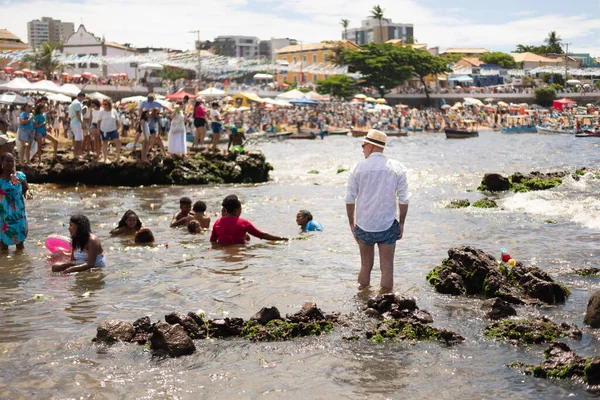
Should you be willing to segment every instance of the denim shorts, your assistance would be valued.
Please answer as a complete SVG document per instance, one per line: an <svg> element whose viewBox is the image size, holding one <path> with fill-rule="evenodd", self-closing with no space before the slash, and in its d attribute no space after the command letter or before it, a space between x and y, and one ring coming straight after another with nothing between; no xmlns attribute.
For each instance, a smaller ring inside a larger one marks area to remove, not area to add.
<svg viewBox="0 0 600 400"><path fill-rule="evenodd" d="M357 239L361 242L368 245L381 244L394 244L398 240L399 230L399 222L395 219L391 227L384 231L374 232L368 232L361 229L360 227L356 226L354 233L355 233Z"/></svg>
<svg viewBox="0 0 600 400"><path fill-rule="evenodd" d="M43 138L47 136L47 131L35 131L35 138Z"/></svg>
<svg viewBox="0 0 600 400"><path fill-rule="evenodd" d="M105 132L101 131L101 137L102 141L114 140L119 139L119 135L117 130L115 130L113 131Z"/></svg>
<svg viewBox="0 0 600 400"><path fill-rule="evenodd" d="M223 131L222 124L217 122L211 122L211 128L212 132L216 134L220 134L224 132Z"/></svg>
<svg viewBox="0 0 600 400"><path fill-rule="evenodd" d="M34 129L24 128L21 125L18 129L18 139L21 141L32 142L34 139Z"/></svg>

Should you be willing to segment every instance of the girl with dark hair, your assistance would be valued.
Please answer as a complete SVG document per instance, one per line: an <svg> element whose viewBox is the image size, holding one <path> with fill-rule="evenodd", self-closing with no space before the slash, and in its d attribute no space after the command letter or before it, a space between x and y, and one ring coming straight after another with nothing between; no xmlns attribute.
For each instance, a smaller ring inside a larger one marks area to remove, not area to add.
<svg viewBox="0 0 600 400"><path fill-rule="evenodd" d="M56 158L57 156L58 141L51 135L47 134L49 126L46 113L47 106L43 103L39 103L35 108L34 113L34 119L35 139L38 147L37 152L40 165L42 162L42 151L45 138L48 138L53 144L53 148L54 152L53 157Z"/></svg>
<svg viewBox="0 0 600 400"><path fill-rule="evenodd" d="M198 145L204 145L204 140L206 133L206 126L207 110L204 106L204 99L201 97L197 97L196 100L193 113L194 119L195 134L194 141L192 146L194 147Z"/></svg>
<svg viewBox="0 0 600 400"><path fill-rule="evenodd" d="M142 228L142 223L141 221L135 212L131 210L127 210L119 222L116 228L110 232L111 235L134 234Z"/></svg>
<svg viewBox="0 0 600 400"><path fill-rule="evenodd" d="M0 250L7 250L8 246L15 245L21 251L24 247L24 242L28 235L28 225L24 201L28 188L25 173L15 171L15 163L14 156L10 153L5 153L0 156Z"/></svg>
<svg viewBox="0 0 600 400"><path fill-rule="evenodd" d="M63 272L67 273L83 271L96 267L106 267L102 246L98 237L91 232L91 227L89 219L85 215L78 214L71 217L68 229L72 239L72 246L71 261L66 263L57 263L52 266L52 272Z"/></svg>

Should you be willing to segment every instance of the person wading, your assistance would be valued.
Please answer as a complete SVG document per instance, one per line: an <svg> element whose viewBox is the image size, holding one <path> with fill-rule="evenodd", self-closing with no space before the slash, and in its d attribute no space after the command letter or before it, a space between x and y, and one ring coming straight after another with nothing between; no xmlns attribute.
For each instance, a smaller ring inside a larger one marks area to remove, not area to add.
<svg viewBox="0 0 600 400"><path fill-rule="evenodd" d="M354 166L350 172L345 200L349 226L359 246L361 261L361 268L359 273L358 280L361 289L365 288L370 285L370 276L374 263L375 243L379 251L381 275L381 291L385 293L393 290L393 279L394 257L396 241L403 237L405 220L408 210L408 191L406 173L406 168L399 162L385 157L383 152L386 147L387 135L380 131L371 129L363 140L362 148L364 159ZM396 220L396 209L400 217Z"/></svg>

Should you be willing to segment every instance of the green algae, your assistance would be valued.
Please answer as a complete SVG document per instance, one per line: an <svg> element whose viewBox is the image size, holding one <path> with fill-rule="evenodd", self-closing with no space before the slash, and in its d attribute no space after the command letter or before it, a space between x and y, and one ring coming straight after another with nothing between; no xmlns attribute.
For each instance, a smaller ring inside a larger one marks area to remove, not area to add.
<svg viewBox="0 0 600 400"><path fill-rule="evenodd" d="M472 207L481 208L496 208L498 207L496 202L490 199L486 198L473 202Z"/></svg>
<svg viewBox="0 0 600 400"><path fill-rule="evenodd" d="M432 285L437 287L441 282L441 279L439 273L441 269L441 266L437 266L439 267L435 267L427 274L426 278L428 282Z"/></svg>
<svg viewBox="0 0 600 400"><path fill-rule="evenodd" d="M456 200L451 200L451 201L446 207L446 208L451 209L465 208L470 206L470 202L466 199L454 199Z"/></svg>
<svg viewBox="0 0 600 400"><path fill-rule="evenodd" d="M304 336L316 336L329 333L333 328L331 321L316 321L308 323L295 323L277 319L269 322L265 325L261 325L257 323L250 323L245 326L241 332L241 336L247 339L255 341L283 341L291 339L295 337Z"/></svg>
<svg viewBox="0 0 600 400"><path fill-rule="evenodd" d="M507 319L500 321L493 322L484 329L484 334L488 337L495 340L512 340L527 344L551 342L563 337L568 337L570 333L569 329L564 328L557 324L547 319L522 320L513 320Z"/></svg>
<svg viewBox="0 0 600 400"><path fill-rule="evenodd" d="M521 193L526 192L532 191L547 190L559 186L562 182L562 178L558 177L541 178L537 177L533 177L528 179L526 178L521 179L519 182L513 182L513 175L509 179L511 185L510 190Z"/></svg>

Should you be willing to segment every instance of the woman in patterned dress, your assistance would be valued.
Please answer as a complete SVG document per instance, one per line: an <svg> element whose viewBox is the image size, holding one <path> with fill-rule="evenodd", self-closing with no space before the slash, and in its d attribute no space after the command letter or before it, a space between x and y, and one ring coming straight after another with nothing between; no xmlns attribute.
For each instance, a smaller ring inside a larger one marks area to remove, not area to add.
<svg viewBox="0 0 600 400"><path fill-rule="evenodd" d="M17 249L22 250L24 247L24 242L28 234L28 226L24 200L26 193L29 189L25 174L15 170L15 163L14 156L10 153L5 153L0 156L0 250L7 250L9 245L16 245Z"/></svg>

